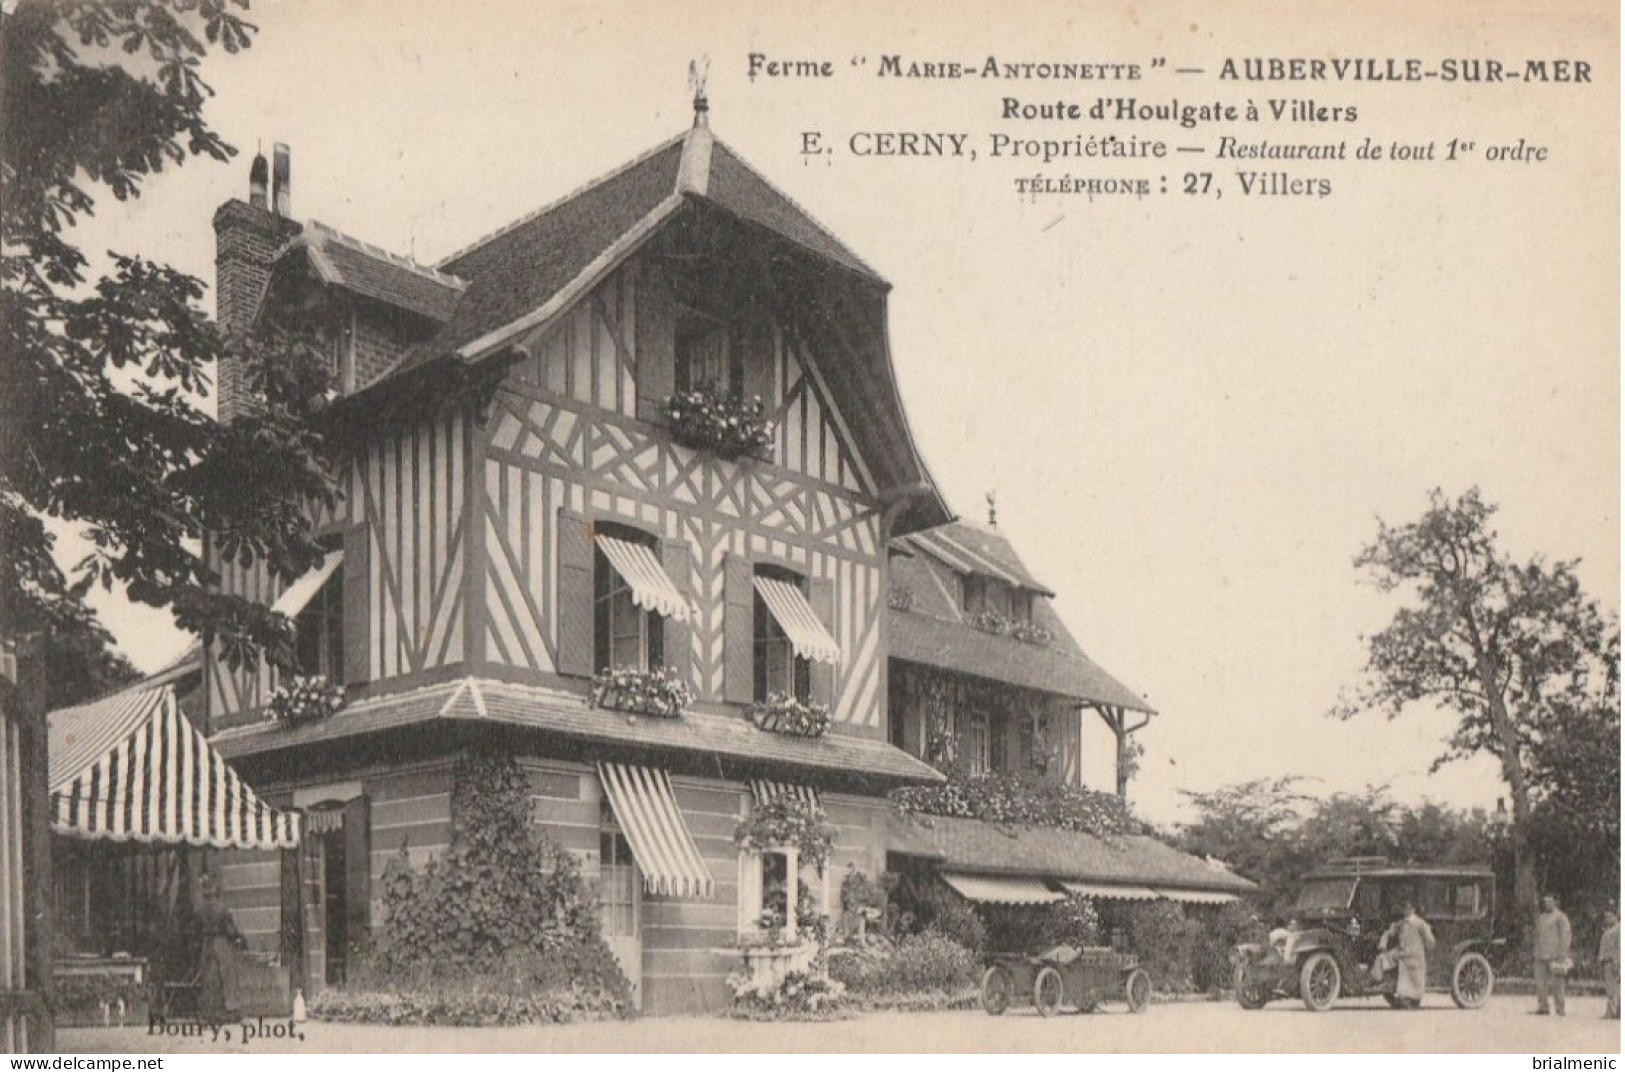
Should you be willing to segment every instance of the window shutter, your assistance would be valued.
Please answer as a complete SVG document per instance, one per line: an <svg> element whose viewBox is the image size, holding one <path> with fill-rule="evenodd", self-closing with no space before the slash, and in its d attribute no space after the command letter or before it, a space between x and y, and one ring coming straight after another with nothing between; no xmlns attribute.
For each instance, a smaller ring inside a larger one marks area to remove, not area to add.
<svg viewBox="0 0 1625 1072"><path fill-rule="evenodd" d="M345 851L345 887L347 934L352 948L366 940L370 923L370 831L368 798L363 795L351 800L344 805L343 832Z"/></svg>
<svg viewBox="0 0 1625 1072"><path fill-rule="evenodd" d="M744 704L752 702L754 695L754 661L755 657L754 616L755 593L751 563L744 557L730 553L725 558L724 667L724 697L727 702Z"/></svg>
<svg viewBox="0 0 1625 1072"><path fill-rule="evenodd" d="M365 524L348 528L344 540L343 586L344 599L343 618L344 684L364 684L370 677L371 634L370 627L370 530Z"/></svg>
<svg viewBox="0 0 1625 1072"><path fill-rule="evenodd" d="M739 857L738 905L738 932L742 937L753 933L757 928L757 922L762 910L762 868L761 855L756 852L740 852Z"/></svg>
<svg viewBox="0 0 1625 1072"><path fill-rule="evenodd" d="M675 669L680 680L691 681L691 658L690 623L667 617L663 621L663 656L665 664ZM661 556L663 568L679 592L686 597L691 596L690 549L685 541L678 539L662 541Z"/></svg>
<svg viewBox="0 0 1625 1072"><path fill-rule="evenodd" d="M808 599L810 607L821 623L834 635L835 627L834 582L823 579L810 579L809 584ZM816 703L832 705L834 700L836 667L824 662L813 662L810 666L810 699Z"/></svg>
<svg viewBox="0 0 1625 1072"><path fill-rule="evenodd" d="M735 334L734 344L742 348L741 359L743 378L741 393L747 401L754 397L761 397L766 411L771 415L778 403L771 389L771 375L773 368L773 335L771 327L763 321L750 321Z"/></svg>
<svg viewBox="0 0 1625 1072"><path fill-rule="evenodd" d="M594 549L590 525L583 516L562 509L559 514L557 607L556 611L558 638L557 668L560 674L585 677L593 675L594 603L593 573Z"/></svg>

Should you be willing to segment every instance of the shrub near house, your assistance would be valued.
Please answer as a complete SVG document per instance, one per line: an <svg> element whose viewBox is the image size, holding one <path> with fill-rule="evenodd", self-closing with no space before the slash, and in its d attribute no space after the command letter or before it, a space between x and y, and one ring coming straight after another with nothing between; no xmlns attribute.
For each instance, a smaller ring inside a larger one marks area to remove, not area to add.
<svg viewBox="0 0 1625 1072"><path fill-rule="evenodd" d="M357 968L347 990L325 990L311 1007L316 1018L352 1022L472 1026L594 1019L627 1015L632 1005L629 985L601 937L595 903L583 884L576 859L553 844L533 825L526 777L510 756L474 755L460 760L454 779L452 842L444 857L433 859L421 870L413 869L403 848L386 875L385 902L388 916L370 953Z"/></svg>

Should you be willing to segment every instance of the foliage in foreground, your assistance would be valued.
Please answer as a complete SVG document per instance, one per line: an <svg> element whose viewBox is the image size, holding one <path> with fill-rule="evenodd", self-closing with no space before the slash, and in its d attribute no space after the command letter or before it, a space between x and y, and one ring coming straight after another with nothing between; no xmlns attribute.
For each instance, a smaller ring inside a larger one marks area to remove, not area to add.
<svg viewBox="0 0 1625 1072"><path fill-rule="evenodd" d="M601 937L595 902L585 888L576 859L550 842L532 822L528 781L511 756L475 753L460 760L453 780L451 844L445 854L416 871L403 850L386 871L384 897L387 919L351 984L351 998L332 998L332 1018L381 1017L368 1022L409 1022L388 1018L418 1014L430 1018L411 1022L456 1024L542 1022L568 1017L625 1015L630 1009L630 986Z"/></svg>
<svg viewBox="0 0 1625 1072"><path fill-rule="evenodd" d="M856 998L865 999L936 995L946 1002L975 988L979 979L979 967L975 953L939 932L927 931L904 937L894 943L884 938L871 938L853 942L831 953L829 967L830 976L844 985L848 994Z"/></svg>

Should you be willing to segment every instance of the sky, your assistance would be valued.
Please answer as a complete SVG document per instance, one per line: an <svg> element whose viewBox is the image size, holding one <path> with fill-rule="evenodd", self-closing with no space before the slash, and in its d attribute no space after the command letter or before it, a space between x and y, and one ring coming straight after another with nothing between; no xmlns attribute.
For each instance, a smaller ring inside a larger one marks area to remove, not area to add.
<svg viewBox="0 0 1625 1072"><path fill-rule="evenodd" d="M1398 603L1359 582L1352 560L1378 527L1419 515L1430 489L1482 488L1510 554L1579 560L1583 584L1612 612L1619 606L1618 12L1605 2L1476 5L1468 17L1385 3L1188 5L985 3L762 2L713 5L257 1L253 49L207 60L210 122L244 153L228 166L197 160L155 176L137 202L103 202L78 233L87 248L142 252L212 282L212 209L244 195L255 146L292 146L293 212L430 264L684 130L691 121L688 63L706 56L713 131L889 280L890 340L905 405L920 451L957 512L985 521L985 493L996 492L999 521L1088 653L1157 709L1132 797L1141 814L1164 824L1190 816L1182 793L1289 773L1322 794L1388 783L1396 799L1492 808L1505 791L1487 759L1428 773L1452 722L1438 713L1336 722L1325 715L1363 666L1362 636L1382 627ZM1579 85L1221 81L1214 73L1226 57L1499 59L1520 70L1528 58L1588 59L1593 82ZM1025 105L1110 99L1265 107L1270 98L1357 110L1355 123L1178 125L1002 118L1008 96ZM1139 81L900 79L877 74L884 55L915 61L1138 63ZM1242 163L1214 157L1223 134L1253 141L1343 140L1432 149L1433 161ZM1028 139L1117 136L1165 143L1163 161L989 159L993 133ZM112 603L104 616L138 667L158 667L186 644L163 614ZM1014 180L1038 174L1148 178L1151 196L1018 196ZM879 132L963 133L979 159L855 156ZM1242 196L1242 169L1327 179L1330 196ZM750 55L829 66L827 74L747 77ZM1087 739L1086 774L1097 788L1110 784L1109 736L1098 726ZM1545 147L1545 160L1488 162L1488 147ZM1184 173L1211 172L1221 197L1183 195ZM1476 144L1472 158L1442 161L1449 139ZM804 155L809 131L833 153Z"/></svg>

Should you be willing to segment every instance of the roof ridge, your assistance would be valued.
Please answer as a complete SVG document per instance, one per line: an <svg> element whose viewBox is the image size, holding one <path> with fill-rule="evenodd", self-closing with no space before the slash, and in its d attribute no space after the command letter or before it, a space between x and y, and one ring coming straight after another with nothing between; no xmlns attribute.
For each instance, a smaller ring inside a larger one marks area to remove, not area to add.
<svg viewBox="0 0 1625 1072"><path fill-rule="evenodd" d="M447 265L549 213L590 190L615 178L684 140L688 134L686 130L626 162L589 180L538 208L486 234L437 261L435 267L441 270Z"/></svg>
<svg viewBox="0 0 1625 1072"><path fill-rule="evenodd" d="M468 281L451 273L443 271L436 267L422 264L410 258L348 234L320 221L312 219L305 224L307 234L314 232L325 241L333 241L421 276L460 291L466 289ZM295 243L301 240L296 238Z"/></svg>
<svg viewBox="0 0 1625 1072"><path fill-rule="evenodd" d="M712 134L713 147L722 149L739 165L801 213L805 219L825 237L846 253L866 272L884 283L884 276L871 265L801 203L749 163L742 154L735 151L723 139ZM714 200L708 195L702 195L708 200Z"/></svg>

